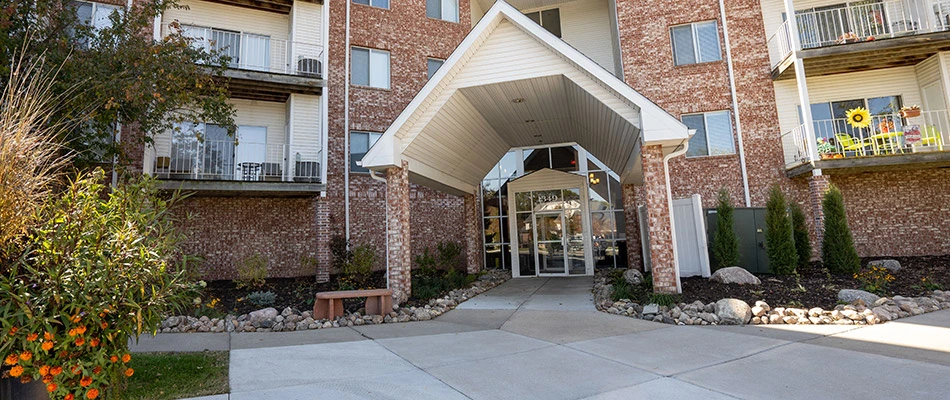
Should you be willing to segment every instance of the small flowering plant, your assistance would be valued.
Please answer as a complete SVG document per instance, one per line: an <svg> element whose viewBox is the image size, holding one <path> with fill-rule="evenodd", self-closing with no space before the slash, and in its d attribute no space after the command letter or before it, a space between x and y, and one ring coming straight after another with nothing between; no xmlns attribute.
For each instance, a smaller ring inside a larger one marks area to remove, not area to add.
<svg viewBox="0 0 950 400"><path fill-rule="evenodd" d="M895 277L891 274L888 269L881 267L872 267L854 274L853 277L861 282L862 289L875 294L883 295L887 295L887 287L889 283L894 281Z"/></svg>
<svg viewBox="0 0 950 400"><path fill-rule="evenodd" d="M175 231L169 207L180 196L168 200L158 196L153 180L146 178L115 188L104 199L103 174L101 170L75 181L57 198L38 211L40 224L29 232L20 256L14 260L0 260L0 292L6 297L0 308L0 354L3 358L2 376L26 382L41 380L53 400L97 399L107 390L112 391L135 372L129 365L128 340L146 332L154 332L163 314L189 304L199 286L189 279L184 267L186 259L176 247L182 237Z"/></svg>

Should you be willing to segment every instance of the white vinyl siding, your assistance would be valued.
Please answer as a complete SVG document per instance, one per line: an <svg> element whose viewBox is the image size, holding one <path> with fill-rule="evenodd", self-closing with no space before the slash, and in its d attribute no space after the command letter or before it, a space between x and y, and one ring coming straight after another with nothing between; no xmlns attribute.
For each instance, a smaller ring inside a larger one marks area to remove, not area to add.
<svg viewBox="0 0 950 400"><path fill-rule="evenodd" d="M390 89L390 53L386 51L381 50L353 47L351 61L352 65L351 78L351 83L355 85L367 86L386 89Z"/></svg>
<svg viewBox="0 0 950 400"><path fill-rule="evenodd" d="M291 40L295 43L292 47L293 52L291 60L295 62L303 58L319 59L322 52L323 16L324 6L320 4L309 2L298 1L294 3L292 11Z"/></svg>
<svg viewBox="0 0 950 400"><path fill-rule="evenodd" d="M428 18L440 19L452 22L459 22L459 4L458 0L426 0L426 14Z"/></svg>
<svg viewBox="0 0 950 400"><path fill-rule="evenodd" d="M689 24L674 26L670 28L674 62L675 65L684 65L722 60L718 30L716 21L706 21Z"/></svg>
<svg viewBox="0 0 950 400"><path fill-rule="evenodd" d="M445 172L469 181L480 181L497 160L491 157L468 158L466 154L484 154L502 157L513 145L501 138L485 118L475 111L464 96L452 96L458 89L533 78L542 76L562 75L572 80L589 95L578 96L577 100L585 110L596 110L600 103L594 96L604 96L607 106L621 113L616 116L579 121L587 129L601 131L624 125L623 119L639 124L639 113L624 111L631 108L615 94L538 41L507 21L502 21L486 38L463 54L459 65L465 65L464 70L460 70L441 95L427 99L420 107L424 112L419 115L433 117L424 130L415 117L409 124L408 132L400 142L405 146L412 141L413 149L397 149L412 158L432 160L434 164L455 164L454 168ZM609 165L617 166L637 143L629 135L617 134L610 137L614 140L579 143ZM463 126L467 134L447 134L458 131ZM547 100L554 101L560 99L553 97ZM526 146L532 143L515 145ZM472 56L476 48L478 53ZM455 160L466 160L460 163Z"/></svg>
<svg viewBox="0 0 950 400"><path fill-rule="evenodd" d="M235 106L236 114L234 119L237 126L261 126L267 128L267 144L270 145L287 143L286 126L286 116L287 112L286 103L248 100L240 99L230 99L229 102ZM168 133L162 133L155 138L155 148L158 155L168 154L170 150L171 138Z"/></svg>
<svg viewBox="0 0 950 400"><path fill-rule="evenodd" d="M735 153L733 130L730 111L718 111L705 113L682 115L682 121L691 129L695 129L697 133L690 139L686 157L726 155Z"/></svg>
<svg viewBox="0 0 950 400"><path fill-rule="evenodd" d="M124 9L120 6L91 2L74 2L79 22L92 26L96 30L111 27L111 21L110 16L115 12Z"/></svg>
<svg viewBox="0 0 950 400"><path fill-rule="evenodd" d="M162 16L163 22L163 33L167 33L167 25L176 20L183 25L201 26L241 32L246 31L280 40L287 40L290 32L290 15L268 12L264 12L248 8L231 6L204 1L192 0L181 0L180 4L188 7L180 9L169 8ZM308 22L319 32L322 19Z"/></svg>
<svg viewBox="0 0 950 400"><path fill-rule="evenodd" d="M811 104L856 99L874 98L888 96L900 96L905 105L922 104L915 66L902 67L825 76L809 77L807 83ZM799 125L798 108L800 103L795 79L774 81L777 108L781 132L788 132Z"/></svg>
<svg viewBox="0 0 950 400"><path fill-rule="evenodd" d="M615 75L618 73L615 63L615 54L616 50L613 45L613 41L608 39L616 36L611 27L609 5L606 0L578 0L559 4L561 39ZM542 10L537 8L522 9L526 14Z"/></svg>
<svg viewBox="0 0 950 400"><path fill-rule="evenodd" d="M292 112L291 153L287 155L293 159L296 153L301 153L301 160L306 161L319 160L317 157L321 151L322 143L321 131L322 119L320 112L320 96L292 94L289 101Z"/></svg>

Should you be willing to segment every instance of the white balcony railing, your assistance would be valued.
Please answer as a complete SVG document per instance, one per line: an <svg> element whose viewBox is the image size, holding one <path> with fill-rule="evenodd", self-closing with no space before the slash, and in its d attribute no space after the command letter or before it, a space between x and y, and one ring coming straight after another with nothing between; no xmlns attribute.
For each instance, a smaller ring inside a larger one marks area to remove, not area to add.
<svg viewBox="0 0 950 400"><path fill-rule="evenodd" d="M316 183L321 181L320 161L321 157L320 149L282 144L245 143L236 145L234 140L199 140L194 137L175 137L165 152L155 153L153 171L155 176L161 179L181 180L250 181L283 182L301 182Z"/></svg>
<svg viewBox="0 0 950 400"><path fill-rule="evenodd" d="M802 49L809 49L827 46L869 41L900 36L935 32L950 29L950 5L943 0L890 0L892 1L871 2L822 10L796 12L797 29ZM788 35L790 30L787 21L769 38L770 58L773 68L792 52Z"/></svg>
<svg viewBox="0 0 950 400"><path fill-rule="evenodd" d="M946 110L921 111L919 116L902 117L899 113L873 116L871 125L867 128L852 128L844 118L817 120L812 122L821 158L871 157L897 155L933 151L950 151L945 145L950 143L950 119ZM803 124L782 135L783 150L787 169L808 162L808 140Z"/></svg>
<svg viewBox="0 0 950 400"><path fill-rule="evenodd" d="M193 26L181 25L180 28L183 35L193 39L193 45L207 50L217 50L230 58L230 68L303 76L323 76L322 58L323 54L322 46L312 43L277 39L264 35L245 33ZM166 34L176 31L176 25L167 25L163 28Z"/></svg>

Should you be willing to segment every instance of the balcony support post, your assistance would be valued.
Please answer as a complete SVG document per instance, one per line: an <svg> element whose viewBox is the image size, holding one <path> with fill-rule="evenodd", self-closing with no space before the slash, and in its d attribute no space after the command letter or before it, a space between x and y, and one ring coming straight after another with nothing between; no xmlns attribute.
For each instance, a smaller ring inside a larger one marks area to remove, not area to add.
<svg viewBox="0 0 950 400"><path fill-rule="evenodd" d="M795 72L796 84L799 96L806 147L809 162L813 163L819 158L817 148L817 139L811 112L807 83L803 61L798 54L801 49L801 45L796 15L793 0L784 0L792 51L791 55Z"/></svg>

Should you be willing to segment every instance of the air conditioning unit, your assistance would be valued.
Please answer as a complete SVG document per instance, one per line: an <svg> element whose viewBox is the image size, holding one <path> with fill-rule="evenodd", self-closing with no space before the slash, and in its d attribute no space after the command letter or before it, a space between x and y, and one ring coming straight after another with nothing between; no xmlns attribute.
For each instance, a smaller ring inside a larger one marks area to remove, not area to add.
<svg viewBox="0 0 950 400"><path fill-rule="evenodd" d="M321 75L322 71L322 64L319 59L309 58L299 58L297 68L297 73L301 75L316 76Z"/></svg>

